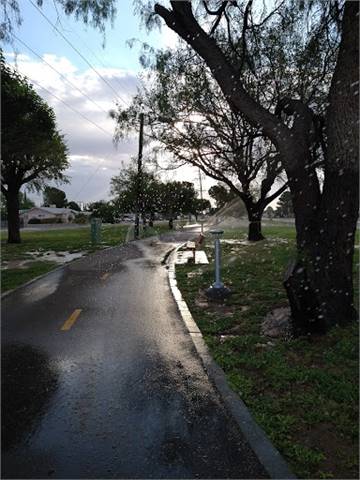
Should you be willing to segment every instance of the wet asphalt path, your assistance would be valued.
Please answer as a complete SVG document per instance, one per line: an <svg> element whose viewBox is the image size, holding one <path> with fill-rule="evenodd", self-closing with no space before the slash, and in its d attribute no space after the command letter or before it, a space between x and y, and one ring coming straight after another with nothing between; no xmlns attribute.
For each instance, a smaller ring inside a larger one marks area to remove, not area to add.
<svg viewBox="0 0 360 480"><path fill-rule="evenodd" d="M103 251L79 260L4 298L2 302L2 429L2 478L262 478L266 475L231 418L227 414L217 393L208 379L180 317L168 286L167 269L160 262L166 252L180 241L180 233L175 237L165 237L160 241L134 242L125 246Z"/></svg>

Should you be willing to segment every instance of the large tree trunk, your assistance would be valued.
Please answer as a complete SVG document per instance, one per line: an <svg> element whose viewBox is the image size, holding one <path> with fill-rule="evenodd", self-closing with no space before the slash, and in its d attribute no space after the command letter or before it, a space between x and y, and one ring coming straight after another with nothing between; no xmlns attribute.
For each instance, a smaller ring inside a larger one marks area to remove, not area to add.
<svg viewBox="0 0 360 480"><path fill-rule="evenodd" d="M154 225L154 219L155 217L154 212L152 212L150 213L149 222L149 227L151 227L151 229Z"/></svg>
<svg viewBox="0 0 360 480"><path fill-rule="evenodd" d="M253 242L264 240L265 237L262 235L261 224L261 220L249 219L248 238L249 241L255 241Z"/></svg>
<svg viewBox="0 0 360 480"><path fill-rule="evenodd" d="M8 243L21 243L20 232L20 227L19 204L19 189L9 187L6 194L8 214Z"/></svg>
<svg viewBox="0 0 360 480"><path fill-rule="evenodd" d="M315 213L297 224L298 238L298 259L289 268L285 281L285 285L291 306L295 327L298 332L326 332L333 324L344 324L357 316L353 304L353 264L354 244L359 202L358 167L359 135L357 127L358 113L357 105L359 40L358 33L358 2L347 2L344 13L342 42L340 46L339 55L331 86L327 119L328 151L326 158L324 188L318 202L310 203ZM295 204L300 201L300 196L293 187ZM296 216L301 219L304 205Z"/></svg>
<svg viewBox="0 0 360 480"><path fill-rule="evenodd" d="M248 218L249 222L248 231L248 240L253 242L264 240L265 237L262 234L261 228L261 224L263 209L259 208L257 204L251 203L244 201L245 206L247 210Z"/></svg>
<svg viewBox="0 0 360 480"><path fill-rule="evenodd" d="M156 3L155 11L164 19L168 26L182 37L207 63L232 108L242 113L253 126L261 125L265 135L269 137L277 148L286 171L293 200L297 234L297 258L288 270L285 284L292 310L295 327L298 332L314 331L323 332L336 323L344 323L354 317L352 279L352 266L354 246L354 236L358 214L358 133L357 129L358 83L358 2L346 1L342 29L342 37L337 64L332 82L327 120L328 153L326 158L324 188L321 195L311 162L310 153L311 120L306 119L306 106L302 104L302 112L295 112L299 129L289 128L278 118L258 104L246 91L233 65L226 57L217 44L199 25L193 15L190 2L171 1L172 11ZM284 104L286 113L287 99Z"/></svg>

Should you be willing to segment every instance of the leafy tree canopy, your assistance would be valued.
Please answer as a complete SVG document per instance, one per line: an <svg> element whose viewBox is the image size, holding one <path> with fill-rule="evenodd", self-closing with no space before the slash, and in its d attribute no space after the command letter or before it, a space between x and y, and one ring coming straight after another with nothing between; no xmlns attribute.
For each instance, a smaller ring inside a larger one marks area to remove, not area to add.
<svg viewBox="0 0 360 480"><path fill-rule="evenodd" d="M67 206L67 201L65 192L55 187L46 186L44 189L43 194L43 202L44 206L49 207L53 205L54 205L58 208L63 208Z"/></svg>
<svg viewBox="0 0 360 480"><path fill-rule="evenodd" d="M94 202L87 205L87 210L92 212L91 217L94 218L100 218L105 223L114 223L116 216L116 208L113 202L109 202L103 200Z"/></svg>
<svg viewBox="0 0 360 480"><path fill-rule="evenodd" d="M111 179L111 194L115 196L115 201L118 208L121 213L127 213L136 211L138 197L136 192L139 192L139 213L143 215L153 213L158 210L159 201L160 193L159 195L160 182L153 173L152 173L143 168L139 175L135 166L131 166L120 171L119 175L115 176Z"/></svg>
<svg viewBox="0 0 360 480"><path fill-rule="evenodd" d="M139 213L145 215L150 214L159 213L168 218L174 218L180 214L188 214L202 211L208 207L206 202L200 204L193 184L189 182L185 182L173 181L163 182L157 178L155 174L143 169L139 174L133 165L123 170L116 176L111 179L111 194L114 195L114 202L121 213L135 212L137 205L137 192L139 192Z"/></svg>
<svg viewBox="0 0 360 480"><path fill-rule="evenodd" d="M104 33L105 29L105 23L110 20L112 22L115 16L116 12L115 0L98 0L94 1L88 0L54 0L54 4L58 6L69 16L74 16L76 20L81 20L87 25L97 28ZM18 0L1 0L0 7L2 10L2 21L0 25L0 39L4 41L10 42L14 26L14 23L19 26L22 22L20 6ZM34 4L40 7L44 4L43 0L34 0Z"/></svg>
<svg viewBox="0 0 360 480"><path fill-rule="evenodd" d="M278 204L276 209L275 214L278 217L290 217L294 215L291 194L289 191L285 191L280 197L278 201Z"/></svg>
<svg viewBox="0 0 360 480"><path fill-rule="evenodd" d="M26 79L5 63L2 53L0 59L2 84L1 89L1 101L3 110L7 114L3 117L1 126L3 171L3 184L8 185L15 185L20 186L26 183L38 190L43 186L45 181L50 180L67 181L62 171L68 167L67 155L68 151L63 137L57 129L54 110L36 93L33 87Z"/></svg>
<svg viewBox="0 0 360 480"><path fill-rule="evenodd" d="M7 114L3 116L1 126L2 148L2 182L1 189L7 200L9 223L9 242L19 242L19 192L22 185L26 184L27 188L39 190L50 180L61 182L68 181L63 172L69 165L67 157L68 150L63 137L57 129L54 112L36 92L30 83L26 79L5 63L3 56L0 52L1 81L1 99L2 109Z"/></svg>
<svg viewBox="0 0 360 480"><path fill-rule="evenodd" d="M208 192L210 196L211 197L215 200L216 204L216 206L218 209L222 208L225 204L232 200L235 196L234 192L228 189L223 185L221 184L216 184L218 185L213 185L209 190Z"/></svg>
<svg viewBox="0 0 360 480"><path fill-rule="evenodd" d="M68 202L66 206L68 207L66 208L69 208L73 210L78 211L80 212L81 210L80 206L74 201L69 201L71 202Z"/></svg>

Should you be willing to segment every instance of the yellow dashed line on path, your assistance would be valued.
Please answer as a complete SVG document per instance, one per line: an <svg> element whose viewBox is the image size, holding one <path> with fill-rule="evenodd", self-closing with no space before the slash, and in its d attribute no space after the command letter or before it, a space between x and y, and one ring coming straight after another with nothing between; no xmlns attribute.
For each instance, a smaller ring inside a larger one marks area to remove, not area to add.
<svg viewBox="0 0 360 480"><path fill-rule="evenodd" d="M65 331L70 330L73 325L79 316L82 310L83 309L75 309L73 313L70 316L65 322L61 328L62 331Z"/></svg>
<svg viewBox="0 0 360 480"><path fill-rule="evenodd" d="M99 278L104 281L105 280L109 277L110 273L105 273Z"/></svg>

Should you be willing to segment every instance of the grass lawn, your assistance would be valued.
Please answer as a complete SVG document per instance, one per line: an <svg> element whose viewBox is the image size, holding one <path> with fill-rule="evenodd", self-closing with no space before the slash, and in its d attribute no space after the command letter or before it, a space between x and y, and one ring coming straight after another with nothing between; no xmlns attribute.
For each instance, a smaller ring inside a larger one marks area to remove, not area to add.
<svg viewBox="0 0 360 480"><path fill-rule="evenodd" d="M274 340L260 336L260 325L265 315L272 309L288 305L282 283L283 273L295 247L295 232L293 227L280 226L263 228L267 240L251 245L222 244L223 270L223 282L234 291L231 297L223 307L207 303L204 291L213 281L213 268L214 250L209 239L205 248L210 261L210 266L180 265L176 268L178 285L195 319L214 358L224 370L230 384L246 403L254 417L300 478L358 478L358 324L352 324L345 328L335 327L325 336L303 337L286 341ZM246 231L238 229L226 231L224 237L230 239L246 239ZM356 249L356 297L358 297L358 249Z"/></svg>
<svg viewBox="0 0 360 480"><path fill-rule="evenodd" d="M2 269L1 274L1 292L13 289L22 284L59 266L59 263L52 261L47 261L45 253L49 251L57 253L59 257L63 255L62 252L83 252L90 253L100 249L121 244L127 240L129 228L127 225L106 225L102 227L101 239L101 243L97 245L91 244L90 228L71 229L38 231L21 231L21 236L22 242L19 244L6 244L7 232L1 233L1 255L2 267L8 262L24 261L22 265L17 265L13 268ZM156 235L168 230L167 223L159 223L153 228L149 228L145 231L143 236L149 236Z"/></svg>

